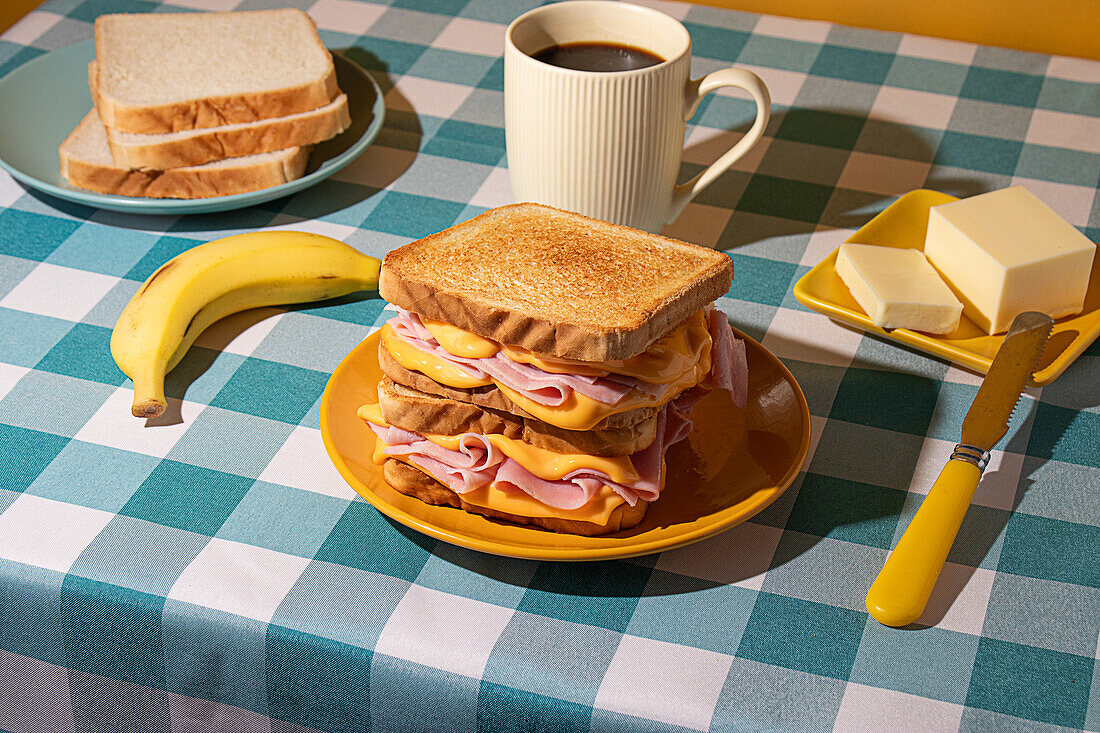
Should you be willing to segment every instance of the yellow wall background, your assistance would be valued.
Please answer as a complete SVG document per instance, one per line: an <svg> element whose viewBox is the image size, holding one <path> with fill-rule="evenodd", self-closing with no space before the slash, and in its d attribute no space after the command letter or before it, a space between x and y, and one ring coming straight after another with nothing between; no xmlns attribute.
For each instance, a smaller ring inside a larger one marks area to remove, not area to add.
<svg viewBox="0 0 1100 733"><path fill-rule="evenodd" d="M19 19L39 4L42 0L0 0L0 32L2 32L11 26Z"/></svg>
<svg viewBox="0 0 1100 733"><path fill-rule="evenodd" d="M1100 0L697 0L705 4L760 13L830 21L846 25L910 33L1051 54L1100 59Z"/></svg>
<svg viewBox="0 0 1100 733"><path fill-rule="evenodd" d="M1100 59L1100 0L696 0L704 4L754 12L830 21L853 26L912 33L1045 53ZM0 32L39 4L40 0L0 0Z"/></svg>

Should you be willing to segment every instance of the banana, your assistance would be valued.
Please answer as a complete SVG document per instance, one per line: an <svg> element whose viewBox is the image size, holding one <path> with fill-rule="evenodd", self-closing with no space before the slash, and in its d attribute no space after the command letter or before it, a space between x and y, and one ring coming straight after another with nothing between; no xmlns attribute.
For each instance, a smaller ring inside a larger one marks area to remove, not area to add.
<svg viewBox="0 0 1100 733"><path fill-rule="evenodd" d="M165 375L182 359L201 332L221 318L248 308L322 300L377 287L380 261L334 239L322 235L287 231L261 231L230 236L194 247L166 262L147 279L122 312L111 335L111 354L120 369L134 382L133 416L154 417L161 415L167 407L164 391Z"/></svg>

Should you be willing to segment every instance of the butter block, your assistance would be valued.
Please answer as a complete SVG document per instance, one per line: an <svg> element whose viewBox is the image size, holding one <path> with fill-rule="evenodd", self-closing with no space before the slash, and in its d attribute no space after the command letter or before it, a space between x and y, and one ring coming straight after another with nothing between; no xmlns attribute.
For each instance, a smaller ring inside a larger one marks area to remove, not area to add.
<svg viewBox="0 0 1100 733"><path fill-rule="evenodd" d="M835 269L858 303L875 325L884 328L904 328L936 334L950 333L956 329L960 321L963 306L920 250L860 244L844 244L839 248Z"/></svg>
<svg viewBox="0 0 1100 733"><path fill-rule="evenodd" d="M1032 310L1045 313L1055 319L1081 312L1097 246L1024 187L1015 186L931 207L924 252L963 303L965 315L989 334L1005 332L1019 313Z"/></svg>

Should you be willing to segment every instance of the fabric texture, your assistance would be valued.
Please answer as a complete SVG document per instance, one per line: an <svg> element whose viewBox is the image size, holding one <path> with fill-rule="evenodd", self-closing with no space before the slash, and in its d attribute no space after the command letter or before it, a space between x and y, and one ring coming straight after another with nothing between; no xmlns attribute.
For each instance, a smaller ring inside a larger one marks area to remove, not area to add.
<svg viewBox="0 0 1100 733"><path fill-rule="evenodd" d="M669 2L658 5L685 22L694 40L694 76L734 63L758 72L772 91L774 116L758 148L703 192L666 233L727 251L735 262L735 283L717 307L784 361L805 390L813 418L811 455L791 489L753 520L691 547L629 560L576 564L513 560L451 547L387 520L346 486L324 453L319 428L319 397L339 360L389 315L375 296L236 315L208 331L168 379L169 413L150 427L130 416L131 385L109 357L110 330L125 303L157 266L185 249L235 231L277 226L326 233L375 256L511 200L504 146L501 56L505 27L532 2L306 0L324 41L370 69L386 94L386 126L360 159L314 188L257 207L223 214L157 217L110 213L33 193L0 171L0 730L30 731L587 730L1100 730L1100 406L1100 346L1093 344L1056 382L1025 393L986 472L924 617L912 629L887 629L868 617L863 596L952 449L981 378L971 372L846 328L800 306L790 291L795 281L876 213L907 191L927 187L960 196L1022 183L1094 241L1100 237L1100 63ZM96 14L130 10L235 9L237 0L180 3L49 0L0 37L0 75L55 48L90 38ZM683 178L700 170L738 138L754 116L752 101L722 92L706 97L688 127Z"/></svg>

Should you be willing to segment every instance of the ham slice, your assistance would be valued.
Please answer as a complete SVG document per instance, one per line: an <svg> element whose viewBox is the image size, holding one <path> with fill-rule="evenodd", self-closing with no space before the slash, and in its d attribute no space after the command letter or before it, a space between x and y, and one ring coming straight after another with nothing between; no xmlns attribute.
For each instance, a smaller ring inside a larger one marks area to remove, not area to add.
<svg viewBox="0 0 1100 733"><path fill-rule="evenodd" d="M383 455L401 458L420 468L458 494L468 493L493 482L519 490L548 506L564 510L580 508L589 502L602 486L608 486L633 507L640 498L649 501L657 500L662 487L663 457L670 446L686 438L691 430L691 422L687 415L696 395L692 392L664 406L658 415L656 438L650 446L630 457L638 477L637 481L626 483L613 481L605 472L588 469L577 469L556 480L542 479L505 455L483 436L475 433L465 433L460 436L459 448L453 450L437 445L420 434L393 427L370 426L384 445Z"/></svg>
<svg viewBox="0 0 1100 733"><path fill-rule="evenodd" d="M627 375L611 374L604 377L547 372L535 366L513 361L502 352L486 358L471 358L455 356L442 347L415 313L395 307L396 315L388 321L397 335L418 349L451 363L473 378L481 380L491 379L542 405L555 406L563 404L574 391L607 405L615 405L632 390L636 389L656 397L659 401L666 398L672 385L652 384ZM711 338L711 371L707 381L710 386L731 391L735 404L744 408L747 392L747 372L745 343L734 336L725 315L711 305L708 312L707 323Z"/></svg>
<svg viewBox="0 0 1100 733"><path fill-rule="evenodd" d="M487 358L471 358L456 356L446 351L414 313L400 309L389 322L396 334L420 350L434 355L459 367L474 379L492 379L520 393L539 404L557 406L565 402L574 390L604 404L615 404L630 391L632 385L600 377L549 373L532 365L514 362L501 352Z"/></svg>
<svg viewBox="0 0 1100 733"><path fill-rule="evenodd" d="M748 374L747 365L747 352L745 342L734 335L726 317L722 311L712 307L708 314L708 329L712 338L712 367L708 378L711 386L729 391L735 405L743 409L747 401Z"/></svg>

